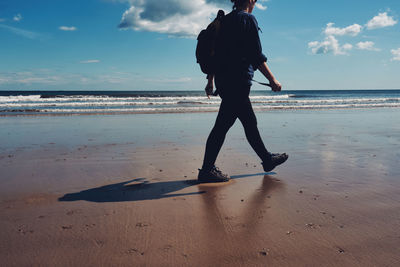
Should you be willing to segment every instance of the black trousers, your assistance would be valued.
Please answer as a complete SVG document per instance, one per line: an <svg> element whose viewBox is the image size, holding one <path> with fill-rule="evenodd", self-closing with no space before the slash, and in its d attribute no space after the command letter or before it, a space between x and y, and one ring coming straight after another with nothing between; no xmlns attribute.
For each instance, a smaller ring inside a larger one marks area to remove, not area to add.
<svg viewBox="0 0 400 267"><path fill-rule="evenodd" d="M223 97L215 124L207 140L205 154L202 168L205 170L209 170L214 166L216 159L225 139L226 134L231 127L235 122L238 117L244 128L246 137L250 145L262 161L268 160L270 158L270 154L265 147L258 130L256 117L253 110L249 97L248 96L231 98Z"/></svg>

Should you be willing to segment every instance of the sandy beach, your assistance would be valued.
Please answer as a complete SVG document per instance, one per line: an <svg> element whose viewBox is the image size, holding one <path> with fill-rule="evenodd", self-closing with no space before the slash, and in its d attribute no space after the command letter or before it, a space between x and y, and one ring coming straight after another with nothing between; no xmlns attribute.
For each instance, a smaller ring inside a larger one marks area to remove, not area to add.
<svg viewBox="0 0 400 267"><path fill-rule="evenodd" d="M259 160L246 141L241 124L237 122L228 135L216 165L233 177L226 184L197 184L197 169L201 167L205 141L216 117L215 113L160 114L0 117L0 261L2 266L400 266L400 109L382 109L275 111L257 113L259 127L267 148L273 152L287 152L290 156L288 162L270 173L263 173Z"/></svg>

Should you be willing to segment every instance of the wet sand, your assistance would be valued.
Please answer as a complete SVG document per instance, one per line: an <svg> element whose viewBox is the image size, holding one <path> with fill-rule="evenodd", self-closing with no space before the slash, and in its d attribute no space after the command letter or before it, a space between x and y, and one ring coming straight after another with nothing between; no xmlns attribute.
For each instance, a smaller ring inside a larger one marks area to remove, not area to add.
<svg viewBox="0 0 400 267"><path fill-rule="evenodd" d="M257 114L261 134L269 149L274 152L287 152L290 156L288 162L270 173L263 173L258 159L247 143L239 121L230 131L217 163L220 168L232 176L232 181L224 184L197 184L196 175L202 159L205 141L216 114L163 114L56 117L4 117L0 118L0 255L1 266L270 266L398 266L400 262L400 152L400 109L376 109L372 110L263 112Z"/></svg>

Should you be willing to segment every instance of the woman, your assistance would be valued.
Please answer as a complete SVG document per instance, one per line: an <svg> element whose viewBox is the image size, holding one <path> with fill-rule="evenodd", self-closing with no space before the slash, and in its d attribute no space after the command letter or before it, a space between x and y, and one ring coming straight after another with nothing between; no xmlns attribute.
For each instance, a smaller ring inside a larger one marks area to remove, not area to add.
<svg viewBox="0 0 400 267"><path fill-rule="evenodd" d="M233 3L233 11L224 17L221 23L221 29L216 44L216 51L218 66L215 75L215 83L219 94L222 99L218 115L214 126L207 140L205 154L202 169L199 170L198 178L199 182L224 182L229 180L228 176L224 174L214 165L218 154L222 146L227 132L238 117L244 127L247 140L262 161L264 171L268 172L287 160L288 154L272 154L267 151L261 138L257 126L257 122L249 97L251 82L254 75L254 71L258 69L269 81L273 91L281 91L281 84L275 78L266 64L267 58L263 55L258 33L259 29L255 17L251 14L257 0L231 0ZM212 95L214 77L210 76L206 89L207 96Z"/></svg>

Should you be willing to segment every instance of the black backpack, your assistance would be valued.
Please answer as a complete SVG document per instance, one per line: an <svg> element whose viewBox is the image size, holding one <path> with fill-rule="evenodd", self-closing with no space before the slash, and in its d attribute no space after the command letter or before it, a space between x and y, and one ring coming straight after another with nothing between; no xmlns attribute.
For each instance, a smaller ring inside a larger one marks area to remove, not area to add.
<svg viewBox="0 0 400 267"><path fill-rule="evenodd" d="M220 29L221 25L221 21L225 15L223 10L219 10L217 16L215 20L209 24L207 28L201 31L197 38L196 54L197 64L198 62L203 73L208 74L215 74L216 66L216 59L215 50L216 40L218 36Z"/></svg>

